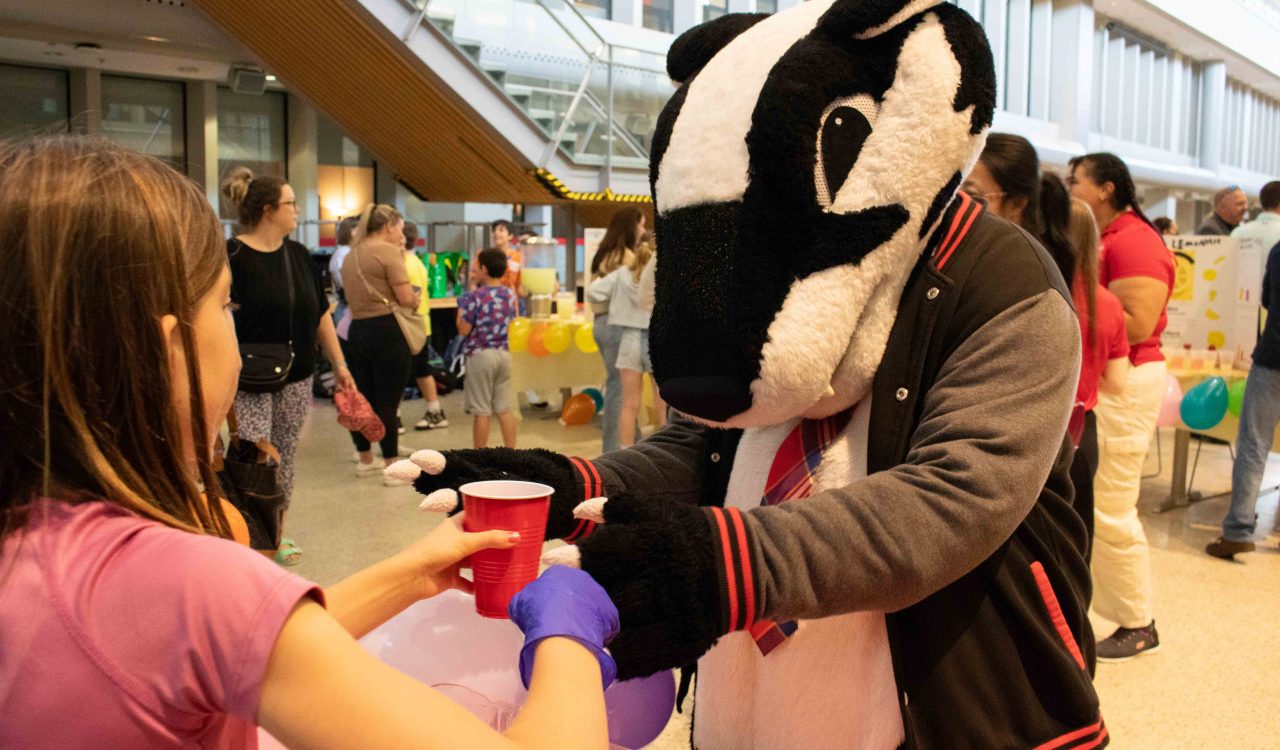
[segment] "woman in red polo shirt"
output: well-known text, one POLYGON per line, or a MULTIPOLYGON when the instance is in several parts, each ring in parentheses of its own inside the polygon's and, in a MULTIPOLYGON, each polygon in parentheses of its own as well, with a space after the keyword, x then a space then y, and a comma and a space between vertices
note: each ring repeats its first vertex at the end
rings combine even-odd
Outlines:
POLYGON ((1071 195, 1087 203, 1102 230, 1098 281, 1122 302, 1132 366, 1122 394, 1100 393, 1096 412, 1100 454, 1094 486, 1096 542, 1093 555, 1094 607, 1099 614, 1119 625, 1115 633, 1098 643, 1097 657, 1101 661, 1121 661, 1158 650, 1159 642, 1154 622, 1148 544, 1136 509, 1143 465, 1160 406, 1168 371, 1160 350, 1160 335, 1167 323, 1166 307, 1174 281, 1174 264, 1170 251, 1137 205, 1135 188, 1126 164, 1113 154, 1095 153, 1073 159, 1070 164, 1071 195))

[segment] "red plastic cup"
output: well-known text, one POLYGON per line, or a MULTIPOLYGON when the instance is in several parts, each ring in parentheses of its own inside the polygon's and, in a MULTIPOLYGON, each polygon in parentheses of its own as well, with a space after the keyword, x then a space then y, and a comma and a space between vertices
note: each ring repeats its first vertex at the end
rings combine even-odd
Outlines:
POLYGON ((460 488, 465 510, 463 529, 470 532, 498 529, 519 532, 522 540, 513 548, 484 550, 469 556, 473 572, 477 614, 491 618, 508 619, 508 606, 512 597, 537 577, 553 487, 537 483, 508 480, 471 482, 460 488))

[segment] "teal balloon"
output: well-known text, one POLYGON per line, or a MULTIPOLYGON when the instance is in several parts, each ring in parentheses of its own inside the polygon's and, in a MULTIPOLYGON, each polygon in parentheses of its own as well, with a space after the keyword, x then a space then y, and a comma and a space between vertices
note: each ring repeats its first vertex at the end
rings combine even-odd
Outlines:
POLYGON ((1205 380, 1186 392, 1181 403, 1180 414, 1183 423, 1193 430, 1205 430, 1210 429, 1222 421, 1227 411, 1230 397, 1225 380, 1221 377, 1213 377, 1205 380))
POLYGON ((1228 399, 1228 410, 1233 416, 1240 417, 1242 409, 1246 381, 1242 379, 1234 382, 1229 386, 1228 399))
POLYGON ((591 387, 583 389, 582 393, 589 396, 595 404, 596 412, 598 413, 603 409, 604 399, 600 390, 591 387))

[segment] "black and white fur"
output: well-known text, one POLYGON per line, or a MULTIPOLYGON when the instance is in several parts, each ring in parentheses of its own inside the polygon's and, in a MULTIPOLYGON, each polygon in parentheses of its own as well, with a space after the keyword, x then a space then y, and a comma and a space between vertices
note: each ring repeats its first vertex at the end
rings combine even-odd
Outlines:
MULTIPOLYGON (((849 425, 824 454, 813 491, 847 486, 865 475, 870 388, 894 323, 902 290, 949 201, 981 152, 994 110, 994 72, 982 30, 963 11, 935 0, 813 0, 774 16, 725 17, 694 30, 673 44, 669 69, 683 84, 661 117, 655 139, 652 173, 659 251, 657 304, 650 331, 655 372, 663 394, 674 407, 707 424, 744 428, 724 504, 747 509, 759 504, 773 454, 797 422, 857 407, 849 425)), ((861 612, 800 623, 796 634, 768 656, 762 656, 747 633, 725 635, 699 662, 694 745, 705 750, 845 747, 888 750, 904 740, 883 613, 861 612)), ((603 522, 603 500, 580 505, 577 515, 603 522)), ((566 548, 554 560, 571 563, 575 550, 566 548)))
POLYGON ((713 424, 735 427, 771 426, 794 416, 825 416, 850 407, 865 397, 885 346, 903 286, 941 212, 982 149, 994 97, 973 90, 995 88, 990 59, 979 27, 959 9, 926 0, 881 2, 815 0, 754 23, 727 42, 685 82, 662 115, 655 138, 653 176, 659 244, 658 301, 650 331, 655 370, 665 398, 680 411, 713 424))

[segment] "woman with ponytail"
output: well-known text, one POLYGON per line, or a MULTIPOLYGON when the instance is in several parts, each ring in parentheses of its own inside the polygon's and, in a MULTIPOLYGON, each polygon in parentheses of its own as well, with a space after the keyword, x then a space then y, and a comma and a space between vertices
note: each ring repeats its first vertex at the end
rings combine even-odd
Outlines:
POLYGON ((344 261, 341 273, 347 300, 353 319, 347 341, 347 350, 356 384, 384 425, 386 433, 380 442, 382 460, 374 461, 369 440, 360 432, 352 431, 351 436, 358 454, 356 473, 359 477, 382 476, 382 470, 400 454, 397 411, 411 370, 412 354, 390 306, 392 302, 403 307, 419 307, 419 294, 412 287, 402 255, 405 243, 403 217, 393 206, 369 204, 362 213, 352 236, 352 249, 344 261))
MULTIPOLYGON (((238 306, 234 315, 240 345, 271 345, 293 356, 285 382, 265 386, 242 377, 234 407, 241 438, 254 442, 264 439, 276 447, 280 455, 279 477, 288 510, 294 484, 294 461, 298 440, 311 406, 311 383, 316 367, 317 342, 334 369, 339 389, 354 388, 354 382, 341 350, 322 282, 305 247, 287 236, 297 228, 298 209, 294 191, 283 179, 268 175, 256 176, 248 168, 238 167, 220 185, 224 199, 238 210, 241 233, 226 242, 232 278, 231 300, 238 306)), ((281 549, 274 551, 277 561, 290 566, 301 561, 301 551, 289 538, 281 538, 281 549)))
POLYGON ((1147 449, 1156 423, 1167 378, 1167 369, 1160 348, 1160 335, 1167 323, 1166 307, 1174 282, 1173 256, 1137 204, 1136 188, 1126 164, 1112 153, 1094 153, 1070 160, 1070 194, 1089 206, 1102 232, 1098 281, 1121 301, 1132 366, 1121 394, 1101 393, 1096 410, 1100 454, 1095 483, 1096 544, 1093 553, 1094 607, 1100 615, 1118 624, 1118 630, 1098 644, 1099 661, 1123 661, 1160 648, 1154 621, 1148 544, 1136 508, 1147 449))

